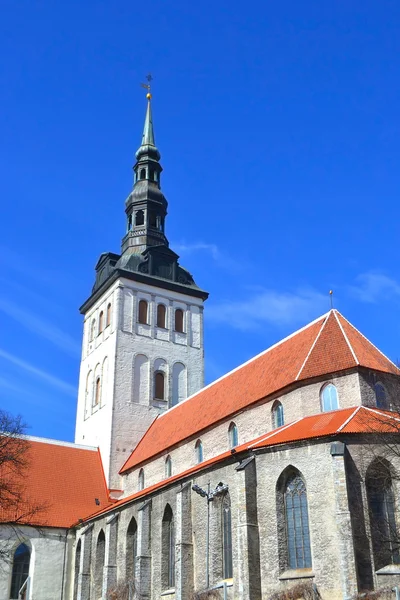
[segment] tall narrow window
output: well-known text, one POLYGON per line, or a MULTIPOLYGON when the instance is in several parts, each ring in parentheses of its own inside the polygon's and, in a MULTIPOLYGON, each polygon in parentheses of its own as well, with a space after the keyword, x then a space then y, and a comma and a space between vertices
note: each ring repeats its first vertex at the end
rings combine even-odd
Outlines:
POLYGON ((388 406, 385 389, 382 384, 378 382, 379 383, 376 383, 374 387, 376 400, 376 404, 377 408, 386 409, 388 408, 388 406))
POLYGON ((93 598, 97 599, 102 597, 103 573, 104 566, 105 560, 105 535, 102 529, 99 534, 97 539, 95 559, 94 564, 94 574, 93 581, 94 591, 93 598))
POLYGON ((233 575, 232 560, 232 537, 231 514, 231 505, 229 493, 226 493, 222 499, 222 519, 223 541, 223 579, 231 579, 233 575))
POLYGON ((238 444, 238 430, 236 424, 232 422, 229 427, 228 431, 229 441, 229 445, 230 449, 231 449, 235 448, 238 444))
POLYGON ((287 480, 284 493, 284 501, 287 543, 287 557, 288 567, 291 569, 311 568, 312 564, 311 559, 311 554, 307 498, 307 493, 304 481, 299 473, 293 473, 287 480))
POLYGON ((323 387, 321 391, 321 407, 323 412, 334 410, 338 409, 338 400, 337 391, 336 387, 332 384, 328 384, 323 387))
POLYGON ((97 406, 98 406, 100 402, 101 392, 101 380, 99 376, 96 380, 95 385, 95 389, 94 404, 92 405, 97 406))
POLYGON ((99 321, 98 332, 99 334, 102 333, 104 325, 104 315, 103 311, 101 311, 99 317, 99 321))
POLYGON ((165 398, 165 378, 163 373, 161 372, 156 372, 155 375, 155 398, 160 400, 164 400, 165 398))
POLYGON ((106 317, 106 327, 110 326, 111 322, 111 304, 110 302, 107 306, 106 317))
POLYGON ((376 459, 367 471, 366 484, 369 507, 373 551, 374 555, 375 570, 391 564, 400 564, 399 544, 399 540, 396 522, 396 509, 390 467, 388 463, 382 459, 376 459))
POLYGON ((175 584, 175 537, 173 511, 168 503, 164 512, 162 523, 162 589, 165 590, 174 588, 175 584))
POLYGON ((140 226, 144 225, 144 211, 142 210, 138 210, 135 214, 135 226, 140 226))
POLYGON ((273 405, 272 410, 272 414, 273 428, 277 428, 283 426, 284 424, 284 415, 283 408, 282 404, 278 401, 276 401, 273 405))
POLYGON ((137 525, 136 521, 134 517, 132 517, 127 530, 126 547, 125 557, 126 559, 126 581, 129 583, 134 581, 135 575, 135 559, 137 552, 137 525))
POLYGON ((168 478, 172 476, 172 460, 170 456, 167 456, 167 457, 165 461, 165 477, 168 478))
POLYGON ((139 302, 138 318, 138 322, 142 324, 147 324, 148 322, 148 305, 147 301, 142 299, 139 302))
POLYGON ((90 341, 93 341, 95 336, 96 322, 96 321, 94 318, 91 323, 90 336, 90 341))
POLYGON ((183 310, 181 309, 176 309, 175 312, 175 331, 178 332, 183 332, 184 330, 183 323, 184 325, 184 317, 183 310))
POLYGON ((146 169, 144 168, 143 167, 140 171, 140 179, 143 180, 146 178, 146 169))
POLYGON ((132 228, 132 215, 129 215, 128 220, 128 224, 127 228, 129 232, 132 228))
POLYGON ((145 480, 143 467, 141 468, 139 472, 138 479, 138 490, 140 491, 144 489, 145 480))
POLYGON ((28 577, 29 573, 30 557, 30 549, 26 544, 22 543, 17 548, 14 554, 13 561, 12 575, 11 586, 11 598, 18 598, 20 589, 25 582, 28 577))
POLYGON ((165 305, 161 304, 157 304, 157 327, 164 328, 166 327, 166 309, 165 305))
POLYGON ((203 445, 201 440, 197 440, 195 447, 195 453, 196 463, 200 463, 203 462, 203 445))

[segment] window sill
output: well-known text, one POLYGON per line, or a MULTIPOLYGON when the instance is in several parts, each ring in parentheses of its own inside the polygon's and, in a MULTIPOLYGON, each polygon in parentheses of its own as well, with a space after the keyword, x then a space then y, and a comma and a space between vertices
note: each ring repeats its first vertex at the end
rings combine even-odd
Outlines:
POLYGON ((376 571, 377 576, 378 575, 399 575, 400 573, 400 564, 390 564, 376 571))
POLYGON ((307 569, 291 569, 287 570, 279 576, 279 580, 293 580, 298 579, 311 578, 315 577, 315 576, 314 572, 310 569, 306 568, 307 569))
POLYGON ((171 589, 166 590, 161 593, 161 596, 175 595, 175 588, 171 588, 171 589))

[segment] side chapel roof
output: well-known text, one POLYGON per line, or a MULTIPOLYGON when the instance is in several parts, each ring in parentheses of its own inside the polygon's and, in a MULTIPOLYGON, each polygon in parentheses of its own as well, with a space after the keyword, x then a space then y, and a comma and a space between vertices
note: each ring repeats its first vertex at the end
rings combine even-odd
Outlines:
POLYGON ((258 401, 268 397, 294 383, 354 368, 359 366, 400 376, 400 370, 336 310, 332 310, 209 385, 157 418, 122 467, 120 473, 127 471, 206 429, 258 401))

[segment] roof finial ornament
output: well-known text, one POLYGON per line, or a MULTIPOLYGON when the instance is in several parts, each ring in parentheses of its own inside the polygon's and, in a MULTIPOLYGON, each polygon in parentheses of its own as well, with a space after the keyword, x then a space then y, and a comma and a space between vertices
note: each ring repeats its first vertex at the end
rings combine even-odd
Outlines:
POLYGON ((332 311, 333 308, 333 290, 331 290, 329 291, 330 301, 330 305, 332 311))
POLYGON ((152 97, 151 92, 151 83, 153 79, 151 73, 148 73, 146 77, 148 83, 141 83, 141 86, 147 90, 146 98, 150 101, 152 97))

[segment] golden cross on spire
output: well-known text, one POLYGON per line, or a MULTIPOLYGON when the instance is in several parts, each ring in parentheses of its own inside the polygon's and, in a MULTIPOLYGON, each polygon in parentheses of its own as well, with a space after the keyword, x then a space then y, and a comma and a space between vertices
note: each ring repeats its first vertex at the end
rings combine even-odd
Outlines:
POLYGON ((141 83, 141 86, 146 89, 147 89, 148 94, 147 92, 146 96, 149 101, 152 97, 151 92, 151 83, 153 79, 151 73, 147 73, 149 74, 146 77, 148 83, 141 83))

